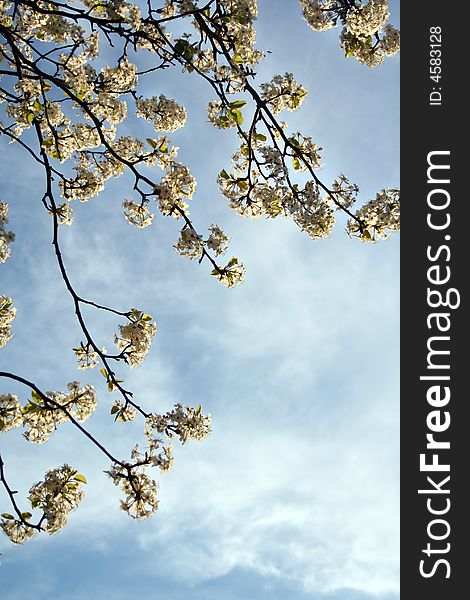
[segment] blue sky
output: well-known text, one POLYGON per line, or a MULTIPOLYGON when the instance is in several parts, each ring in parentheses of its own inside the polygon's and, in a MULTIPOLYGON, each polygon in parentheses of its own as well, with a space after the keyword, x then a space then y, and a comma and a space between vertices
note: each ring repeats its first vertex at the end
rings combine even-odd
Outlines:
MULTIPOLYGON (((17 549, 0 538, 2 597, 81 600, 106 596, 119 600, 140 594, 164 600, 280 600, 397 600, 398 594, 399 515, 398 280, 399 236, 379 245, 363 245, 346 237, 341 219, 331 239, 313 242, 288 221, 249 221, 230 212, 215 183, 215 174, 227 166, 236 141, 230 132, 219 132, 207 125, 204 110, 212 96, 194 76, 165 73, 147 89, 178 99, 189 110, 187 127, 171 136, 199 183, 191 210, 197 225, 219 224, 232 236, 231 251, 247 265, 247 280, 238 289, 226 290, 208 275, 207 268, 182 259, 171 249, 180 229, 174 221, 160 217, 144 232, 127 226, 119 205, 129 194, 125 177, 110 184, 104 194, 77 208, 76 223, 61 233, 65 259, 75 288, 91 299, 123 309, 135 306, 154 315, 160 326, 150 354, 141 368, 121 373, 141 404, 163 412, 177 402, 203 406, 213 417, 213 432, 207 440, 176 449, 175 470, 160 479, 160 509, 153 519, 135 524, 118 508, 119 492, 102 472, 110 465, 65 424, 44 446, 30 446, 17 430, 1 438, 11 484, 23 494, 49 468, 67 461, 88 476, 87 496, 62 533, 51 537, 44 535, 17 549)), ((292 131, 300 130, 324 146, 322 177, 329 182, 341 171, 359 184, 364 203, 382 188, 399 186, 399 58, 392 59, 373 71, 341 56, 337 32, 313 33, 301 19, 298 2, 262 1, 257 29, 259 47, 273 51, 261 65, 258 82, 267 81, 276 72, 292 71, 310 92, 301 111, 285 115, 292 131)), ((113 398, 105 391, 98 373, 77 371, 71 349, 82 339, 50 250, 51 225, 40 204, 41 174, 25 161, 19 147, 1 145, 2 200, 10 203, 10 226, 17 234, 12 257, 0 270, 1 292, 12 296, 18 311, 14 324, 15 337, 0 356, 1 368, 28 376, 44 389, 61 389, 72 379, 95 384, 102 403, 88 427, 117 455, 125 458, 141 433, 140 424, 114 424, 108 414, 113 398)), ((89 312, 89 322, 99 342, 111 348, 115 320, 89 312)), ((14 391, 25 400, 25 390, 0 380, 0 392, 14 391)), ((398 21, 398 3, 392 3, 393 22, 398 21)), ((4 495, 0 494, 1 509, 8 510, 4 495)))

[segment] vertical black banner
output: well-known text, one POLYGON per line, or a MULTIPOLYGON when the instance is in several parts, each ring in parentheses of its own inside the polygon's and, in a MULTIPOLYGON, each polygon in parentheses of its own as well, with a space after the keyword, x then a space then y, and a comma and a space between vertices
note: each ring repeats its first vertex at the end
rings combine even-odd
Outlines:
POLYGON ((464 178, 470 170, 467 146, 470 107, 466 91, 468 43, 464 29, 468 15, 468 3, 462 2, 451 7, 435 0, 424 2, 402 2, 401 98, 402 108, 401 153, 402 158, 401 335, 401 436, 401 600, 451 600, 466 597, 470 579, 468 552, 469 528, 469 492, 470 400, 466 385, 469 328, 468 319, 468 265, 470 238, 466 225, 470 203, 470 188, 464 178))

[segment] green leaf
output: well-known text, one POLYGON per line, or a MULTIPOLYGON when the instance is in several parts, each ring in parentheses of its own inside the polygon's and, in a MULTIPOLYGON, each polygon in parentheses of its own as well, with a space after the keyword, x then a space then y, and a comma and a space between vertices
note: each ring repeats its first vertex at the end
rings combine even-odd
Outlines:
POLYGON ((249 17, 248 17, 242 12, 235 17, 235 20, 242 25, 247 25, 250 21, 249 17))
POLYGON ((87 481, 84 475, 79 473, 76 473, 73 478, 77 481, 82 483, 87 484, 87 481))
POLYGON ((3 513, 2 512, 1 517, 8 520, 14 520, 14 516, 8 513, 3 513))
POLYGON ((31 395, 33 402, 38 403, 42 403, 42 399, 40 395, 34 390, 32 390, 31 393, 31 395))
POLYGON ((246 105, 246 101, 242 100, 239 100, 229 103, 229 107, 232 109, 237 109, 241 108, 246 105))
POLYGON ((33 108, 39 111, 43 109, 43 105, 40 103, 38 99, 35 99, 34 103, 33 104, 33 108))
POLYGON ((113 406, 110 411, 112 415, 117 413, 120 409, 118 406, 114 405, 113 406))
POLYGON ((29 512, 25 512, 21 513, 21 515, 24 519, 28 519, 32 517, 32 514, 29 512))
POLYGON ((108 379, 108 375, 106 369, 101 367, 100 372, 103 376, 104 377, 107 379, 108 379))
POLYGON ((153 317, 149 314, 144 314, 143 313, 142 320, 146 322, 151 321, 153 317))
POLYGON ((108 387, 107 385, 108 392, 112 392, 113 391, 115 386, 114 386, 113 382, 109 381, 111 382, 108 382, 108 387))
POLYGON ((296 156, 294 156, 292 160, 294 171, 295 169, 297 171, 301 169, 301 164, 299 158, 296 156))
POLYGON ((243 122, 243 117, 241 111, 237 109, 231 110, 230 108, 228 111, 228 115, 232 121, 235 121, 240 126, 243 122))
POLYGON ((220 172, 220 176, 224 179, 230 179, 230 177, 226 170, 225 169, 220 172))
POLYGON ((155 149, 157 147, 157 143, 152 139, 150 138, 146 138, 146 140, 151 147, 155 149))
POLYGON ((32 123, 33 119, 34 121, 35 115, 35 114, 31 112, 30 111, 27 115, 27 119, 28 123, 32 123))
POLYGON ((238 258, 233 256, 225 268, 227 269, 237 264, 238 264, 238 258))
POLYGON ((235 54, 232 59, 236 64, 242 64, 244 62, 243 57, 238 54, 235 54))
POLYGON ((190 45, 188 41, 181 39, 177 39, 174 47, 176 52, 179 54, 185 55, 188 51, 190 45))
POLYGON ((255 133, 254 136, 255 140, 260 141, 267 141, 267 137, 263 134, 261 134, 255 133))

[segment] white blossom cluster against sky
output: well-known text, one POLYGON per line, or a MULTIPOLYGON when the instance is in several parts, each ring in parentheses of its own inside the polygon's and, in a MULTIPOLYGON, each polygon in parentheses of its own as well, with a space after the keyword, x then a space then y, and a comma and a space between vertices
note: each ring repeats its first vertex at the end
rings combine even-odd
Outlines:
MULTIPOLYGON (((228 291, 194 263, 181 259, 171 247, 180 232, 174 221, 159 216, 148 230, 131 229, 122 216, 121 205, 129 182, 124 177, 112 183, 101 196, 77 207, 73 227, 61 230, 63 253, 76 289, 87 297, 124 310, 134 305, 154 315, 160 327, 143 366, 124 373, 127 387, 139 394, 140 404, 163 413, 179 401, 212 413, 213 432, 207 440, 175 449, 175 469, 160 478, 160 509, 153 519, 134 523, 119 508, 119 492, 105 474, 110 464, 66 424, 43 446, 30 446, 17 429, 0 439, 9 478, 21 497, 51 467, 68 462, 87 476, 86 497, 59 536, 41 535, 22 546, 13 548, 4 536, 0 541, 2 599, 75 600, 107 598, 125 600, 139 595, 162 600, 372 600, 398 599, 399 492, 398 313, 398 235, 376 246, 348 239, 341 224, 330 239, 313 242, 288 221, 250 221, 231 213, 216 186, 215 175, 227 166, 236 144, 235 135, 209 127, 205 108, 212 97, 203 83, 176 71, 159 74, 147 91, 177 99, 188 111, 187 126, 171 136, 199 183, 191 209, 197 223, 218 223, 231 237, 231 249, 247 266, 246 282, 228 291)), ((290 128, 301 130, 323 147, 324 179, 330 181, 342 171, 361 187, 361 201, 372 199, 380 188, 399 186, 399 57, 390 58, 374 70, 342 57, 337 31, 313 33, 301 19, 299 3, 293 0, 261 0, 257 27, 259 47, 273 51, 260 65, 259 83, 289 70, 310 92, 300 111, 288 114, 290 128)), ((117 456, 126 457, 141 432, 139 424, 113 423, 109 413, 114 397, 107 393, 98 372, 77 372, 72 348, 82 339, 51 252, 51 226, 40 203, 43 186, 41 172, 27 162, 19 146, 1 146, 2 199, 10 203, 9 226, 16 234, 12 257, 0 270, 1 291, 12 297, 18 310, 13 329, 16 335, 0 356, 1 368, 31 378, 41 389, 61 389, 73 378, 96 385, 100 401, 89 426, 117 456)), ((90 313, 90 324, 107 345, 114 321, 90 313)), ((23 399, 25 390, 0 380, 0 394, 11 390, 23 399)), ((392 24, 399 24, 399 2, 391 2, 392 24)), ((9 509, 4 493, 0 493, 0 511, 9 509)))

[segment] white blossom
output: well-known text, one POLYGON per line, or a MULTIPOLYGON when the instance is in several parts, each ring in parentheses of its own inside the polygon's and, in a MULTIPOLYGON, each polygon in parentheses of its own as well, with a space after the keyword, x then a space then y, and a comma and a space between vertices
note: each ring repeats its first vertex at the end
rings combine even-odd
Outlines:
POLYGON ((365 38, 379 32, 385 24, 390 15, 388 8, 388 0, 369 0, 366 4, 353 7, 349 12, 346 19, 346 31, 351 34, 359 38, 365 38))
POLYGON ((136 65, 130 62, 127 59, 122 61, 115 67, 111 67, 107 66, 101 69, 100 84, 101 91, 114 96, 122 94, 135 89, 137 84, 136 65))
POLYGON ((138 366, 142 363, 150 349, 151 344, 157 329, 157 324, 152 320, 152 316, 144 313, 133 308, 130 312, 129 317, 129 323, 119 326, 120 332, 120 337, 115 336, 115 342, 118 348, 123 354, 126 361, 130 364, 131 368, 138 366))
POLYGON ((294 220, 301 230, 307 233, 312 239, 316 240, 326 238, 330 236, 335 222, 334 211, 330 204, 321 198, 319 189, 316 183, 308 181, 303 190, 299 191, 299 198, 300 202, 295 206, 293 217, 294 220))
POLYGON ((111 414, 115 416, 115 420, 122 422, 127 422, 131 421, 135 419, 137 413, 135 409, 132 405, 128 404, 125 406, 120 400, 115 401, 111 410, 111 414))
POLYGON ((23 421, 22 407, 18 400, 17 396, 7 393, 9 394, 0 394, 0 431, 5 432, 9 430, 22 425, 23 421))
POLYGON ((351 183, 346 175, 340 174, 337 179, 333 183, 330 191, 334 192, 334 201, 329 195, 327 199, 335 210, 339 210, 340 208, 349 209, 356 200, 359 189, 358 184, 351 183))
POLYGON ((177 130, 184 126, 186 122, 187 116, 185 108, 181 106, 173 99, 168 99, 162 94, 158 97, 154 96, 148 99, 136 99, 136 115, 152 122, 156 131, 163 131, 172 132, 177 130))
POLYGON ((122 204, 124 215, 127 221, 131 224, 139 228, 143 228, 148 227, 152 223, 154 215, 150 211, 145 204, 139 204, 131 199, 129 200, 125 199, 122 204))
POLYGON ((298 109, 307 95, 307 91, 302 85, 297 83, 291 73, 286 73, 283 75, 277 75, 268 83, 261 84, 262 98, 267 101, 273 113, 277 114, 286 108, 290 111, 298 109))
POLYGON ((185 226, 180 233, 180 237, 174 245, 175 250, 182 256, 191 259, 199 258, 204 248, 204 244, 202 239, 202 235, 197 234, 192 228, 185 226))
POLYGON ((8 222, 8 204, 4 202, 0 202, 0 263, 4 263, 8 259, 11 254, 11 250, 10 245, 15 239, 15 234, 11 231, 6 231, 5 226, 8 222))
POLYGON ((111 478, 116 486, 119 486, 125 497, 121 502, 121 508, 136 520, 151 517, 158 510, 158 500, 157 495, 158 487, 157 483, 153 480, 140 468, 126 468, 120 465, 113 464, 109 471, 105 471, 111 478))
POLYGON ((224 286, 231 288, 236 286, 244 281, 245 275, 245 269, 243 264, 239 262, 238 258, 233 257, 225 267, 217 267, 211 271, 211 275, 215 276, 224 286))
POLYGON ((390 189, 383 189, 377 195, 375 199, 365 204, 355 213, 355 217, 360 221, 350 219, 347 224, 347 233, 361 241, 374 242, 387 239, 393 231, 399 231, 400 227, 400 194, 398 190, 390 189))
POLYGON ((217 256, 224 254, 228 248, 228 244, 230 240, 229 236, 225 235, 223 231, 219 226, 215 225, 210 225, 210 231, 211 233, 206 243, 208 248, 214 251, 217 256))
POLYGON ((13 335, 11 328, 12 321, 14 320, 16 313, 16 308, 12 307, 12 299, 4 295, 0 295, 0 348, 2 348, 12 339, 13 335))
POLYGON ((44 480, 32 486, 29 492, 29 500, 33 508, 41 509, 44 514, 46 522, 45 529, 50 534, 57 533, 66 525, 69 513, 76 508, 82 499, 84 494, 81 485, 87 480, 69 465, 65 464, 62 466, 48 471, 45 476, 44 480))
POLYGON ((182 198, 191 199, 196 188, 196 182, 188 167, 182 164, 172 161, 166 174, 162 179, 159 186, 154 189, 158 199, 160 211, 166 216, 170 215, 177 219, 181 217, 181 211, 188 215, 188 205, 182 198))
POLYGON ((300 5, 301 3, 303 17, 311 28, 316 31, 323 31, 336 27, 335 23, 332 18, 332 14, 326 9, 331 8, 333 2, 330 0, 300 0, 300 5))
POLYGON ((32 538, 37 532, 37 530, 24 524, 21 520, 15 518, 11 515, 6 514, 1 518, 0 527, 11 541, 16 544, 22 544, 28 539, 32 538))
POLYGON ((48 391, 45 395, 47 401, 40 395, 33 391, 31 401, 23 409, 24 426, 28 428, 23 435, 30 442, 40 444, 46 442, 59 425, 67 421, 70 415, 79 422, 84 422, 93 414, 97 402, 96 393, 93 386, 87 385, 80 387, 79 382, 74 381, 67 384, 67 392, 48 391))
POLYGON ((73 209, 67 201, 57 207, 55 210, 49 211, 49 214, 54 215, 54 212, 57 216, 57 221, 59 225, 64 224, 70 226, 73 222, 73 216, 74 212, 73 209))
POLYGON ((146 420, 146 426, 145 433, 150 441, 154 443, 159 441, 158 435, 164 434, 171 438, 176 434, 180 440, 184 444, 190 440, 201 440, 207 437, 211 431, 211 414, 204 415, 200 405, 195 409, 191 407, 180 404, 176 404, 174 409, 163 415, 151 414, 146 420))
MULTIPOLYGON (((99 356, 97 352, 93 350, 92 346, 89 343, 85 345, 83 343, 78 347, 73 349, 78 363, 78 368, 81 370, 85 370, 90 369, 96 367, 99 363, 99 356)), ((101 351, 105 352, 104 347, 101 351)))
POLYGON ((397 29, 390 25, 387 25, 384 29, 384 34, 381 40, 380 45, 382 51, 384 55, 391 57, 398 53, 400 49, 400 33, 397 29))

